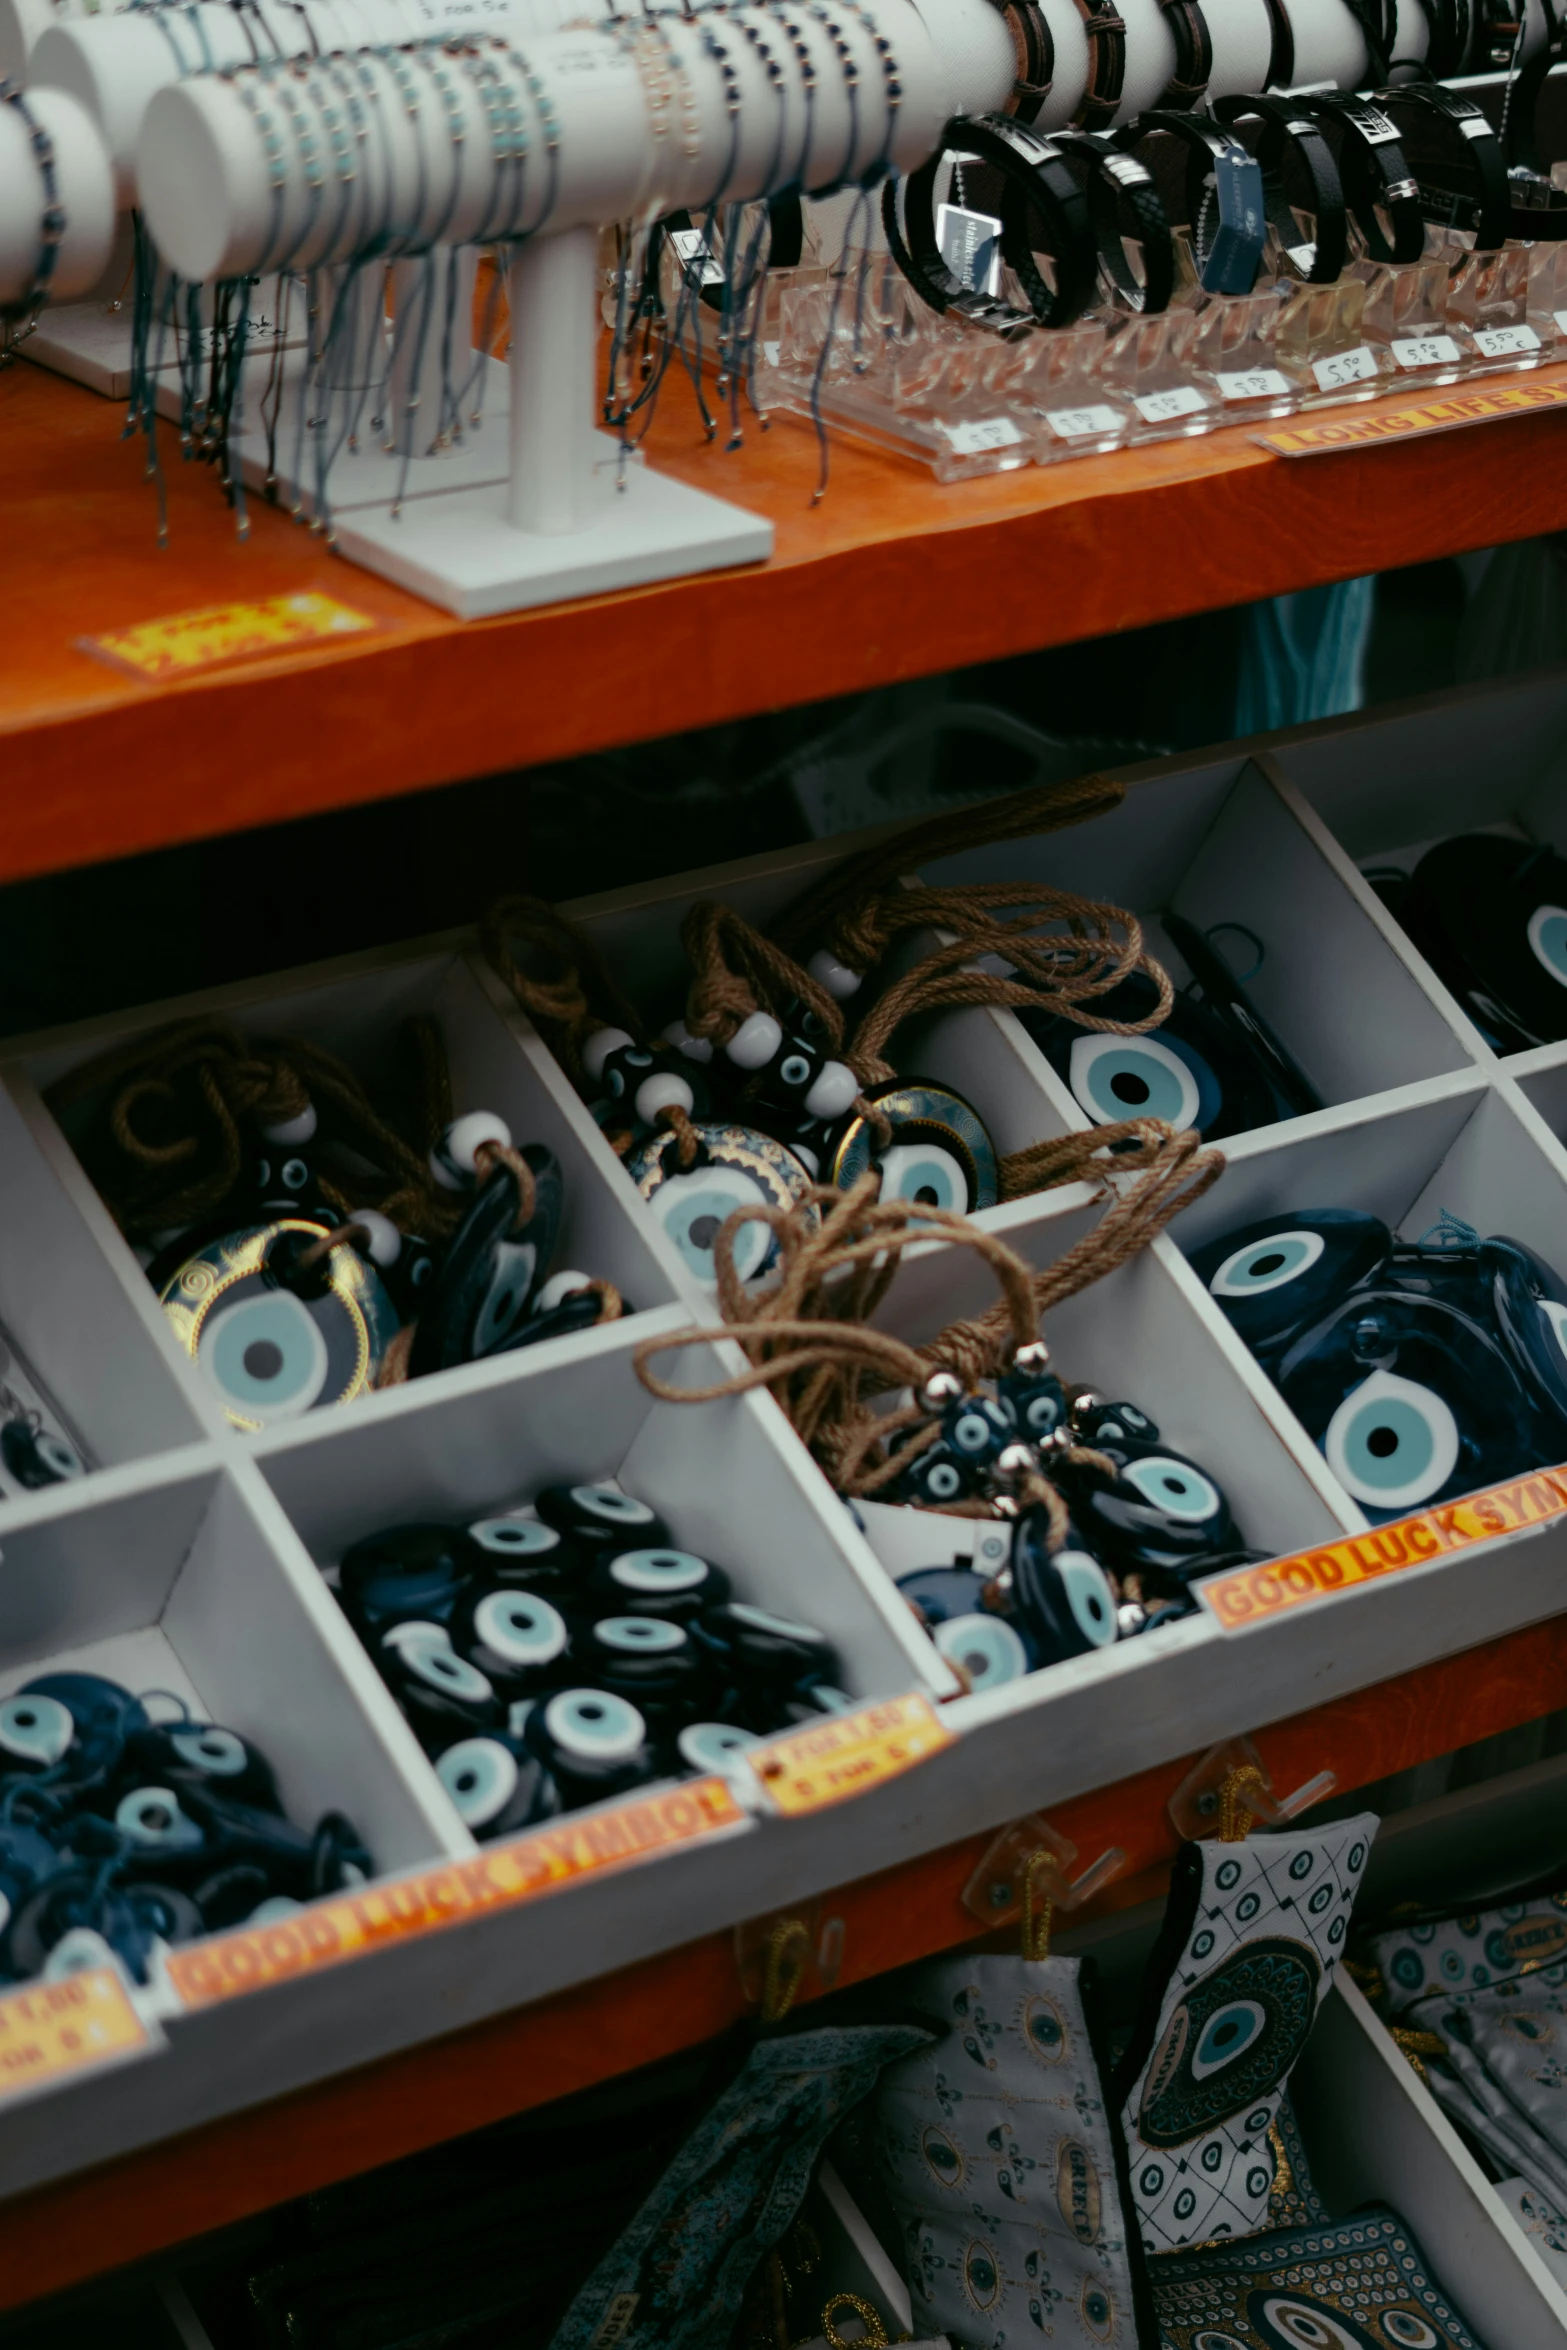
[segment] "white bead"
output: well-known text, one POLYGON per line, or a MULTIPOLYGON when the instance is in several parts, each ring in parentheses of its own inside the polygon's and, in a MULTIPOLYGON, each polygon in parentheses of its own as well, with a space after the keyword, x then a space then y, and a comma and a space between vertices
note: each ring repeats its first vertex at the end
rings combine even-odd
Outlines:
POLYGON ((804 1143, 794 1140, 787 1146, 794 1156, 802 1164, 813 1181, 819 1180, 820 1172, 820 1159, 818 1154, 804 1143))
POLYGON ((461 1117, 447 1126, 440 1141, 428 1156, 432 1178, 445 1189, 456 1191, 465 1190, 477 1174, 476 1155, 482 1145, 492 1141, 507 1149, 512 1144, 510 1129, 502 1118, 488 1111, 478 1111, 461 1117))
POLYGON ((807 966, 808 973, 831 995, 838 1001, 846 1001, 856 993, 863 983, 863 975, 852 970, 840 962, 825 948, 812 955, 807 966))
POLYGON ((259 1130, 262 1137, 268 1144, 279 1147, 288 1147, 306 1144, 314 1138, 318 1124, 317 1113, 313 1105, 307 1102, 305 1108, 293 1117, 273 1123, 261 1125, 259 1130))
POLYGON ((756 1071, 766 1066, 775 1056, 782 1041, 782 1030, 778 1022, 769 1015, 759 1011, 748 1017, 724 1047, 725 1054, 737 1067, 756 1071))
POLYGON ((656 1071, 640 1084, 635 1094, 633 1105, 637 1119, 651 1125, 663 1109, 674 1107, 690 1113, 694 1106, 694 1094, 690 1085, 676 1072, 656 1071))
POLYGON ((829 1060, 822 1067, 803 1100, 803 1109, 812 1117, 828 1120, 839 1118, 850 1108, 859 1091, 859 1081, 848 1065, 829 1060))
POLYGON ((402 1235, 394 1223, 379 1211, 367 1208, 352 1211, 351 1221, 365 1234, 365 1252, 377 1267, 385 1269, 396 1263, 402 1249, 402 1235))
POLYGON ((556 1274, 542 1285, 533 1302, 531 1311, 536 1314, 548 1313, 568 1297, 590 1287, 590 1277, 578 1271, 568 1270, 556 1274))
POLYGON ((663 1033, 663 1040, 676 1048, 685 1057, 700 1065, 705 1065, 712 1060, 714 1048, 710 1039, 693 1034, 682 1021, 677 1019, 668 1024, 663 1033))
POLYGON ((628 1033, 617 1028, 609 1027, 591 1033, 582 1049, 581 1056, 584 1069, 591 1081, 597 1083, 611 1052, 633 1044, 634 1040, 628 1033))

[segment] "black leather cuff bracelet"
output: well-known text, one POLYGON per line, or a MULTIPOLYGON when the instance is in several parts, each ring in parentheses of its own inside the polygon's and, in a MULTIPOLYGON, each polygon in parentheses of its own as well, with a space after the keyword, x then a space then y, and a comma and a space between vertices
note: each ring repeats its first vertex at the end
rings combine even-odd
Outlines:
POLYGON ((1295 100, 1271 95, 1221 97, 1212 109, 1219 120, 1231 126, 1251 117, 1262 125, 1256 156, 1262 172, 1265 210, 1291 266, 1306 283, 1332 283, 1340 276, 1347 254, 1347 213, 1337 165, 1319 126, 1295 100), (1310 189, 1309 209, 1316 226, 1313 240, 1304 239, 1285 182, 1285 160, 1293 154, 1310 189))

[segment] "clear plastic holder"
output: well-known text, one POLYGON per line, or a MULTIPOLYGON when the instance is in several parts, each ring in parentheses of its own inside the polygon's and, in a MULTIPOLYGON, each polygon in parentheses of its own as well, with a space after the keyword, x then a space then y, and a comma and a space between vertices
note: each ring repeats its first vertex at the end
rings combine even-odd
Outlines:
POLYGON ((1451 273, 1448 296, 1448 319, 1465 327, 1475 347, 1471 373, 1508 372, 1539 366, 1548 357, 1550 347, 1529 315, 1531 246, 1512 240, 1495 252, 1468 252, 1451 273))
POLYGON ((1191 382, 1213 402, 1220 425, 1285 416, 1297 410, 1313 380, 1301 361, 1280 347, 1278 338, 1289 294, 1288 287, 1275 282, 1244 296, 1201 295, 1196 305, 1197 330, 1191 360, 1191 382))
POLYGON ((1138 444, 1205 433, 1223 420, 1218 404, 1192 382, 1192 363, 1198 329, 1198 316, 1188 305, 1178 304, 1152 317, 1109 308, 1094 314, 1107 333, 1098 376, 1105 389, 1123 399, 1130 411, 1126 436, 1128 443, 1138 444))
POLYGON ((1528 247, 1528 284, 1526 318, 1540 337, 1546 359, 1567 357, 1567 239, 1535 242, 1528 247))
POLYGON ((1350 264, 1345 275, 1366 285, 1362 332, 1367 343, 1387 352, 1392 370, 1389 389, 1402 391, 1445 385, 1459 380, 1470 372, 1477 356, 1467 327, 1461 319, 1449 316, 1450 254, 1428 233, 1428 250, 1421 259, 1407 263, 1383 263, 1363 256, 1350 264))
POLYGON ((1058 329, 1042 329, 1009 349, 992 373, 992 383, 1014 409, 1032 410, 1036 421, 1034 455, 1041 464, 1113 450, 1126 442, 1136 411, 1103 380, 1108 328, 1102 318, 1092 317, 1058 329))
POLYGON ((1367 287, 1354 277, 1343 277, 1326 285, 1280 280, 1280 313, 1275 340, 1278 353, 1301 377, 1303 388, 1299 405, 1303 408, 1334 406, 1375 398, 1388 389, 1394 368, 1386 347, 1368 342, 1363 329, 1367 287))

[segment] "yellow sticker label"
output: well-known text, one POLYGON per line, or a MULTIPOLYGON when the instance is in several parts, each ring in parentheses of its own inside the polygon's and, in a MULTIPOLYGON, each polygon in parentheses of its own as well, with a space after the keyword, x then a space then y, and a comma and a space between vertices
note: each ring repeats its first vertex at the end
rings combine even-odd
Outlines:
POLYGON ((1372 415, 1349 415, 1320 423, 1283 428, 1255 436, 1261 445, 1285 457, 1300 457, 1399 440, 1491 420, 1567 405, 1567 382, 1515 384, 1487 391, 1457 392, 1408 407, 1372 415))
POLYGON ((711 1776, 487 1848, 472 1858, 328 1898, 268 1927, 248 1928, 170 1952, 167 1973, 185 2007, 193 2010, 369 1953, 390 1943, 444 1929, 499 1909, 520 1905, 571 1881, 739 1825, 747 1818, 724 1779, 711 1776))
POLYGON ((88 1971, 49 1983, 40 1983, 0 1998, 0 2104, 106 2062, 152 2052, 162 2044, 137 2012, 120 1977, 108 1968, 88 1971))
POLYGON ((1564 1465, 1474 1494, 1447 1506, 1409 1516, 1324 1547, 1211 1577, 1195 1586, 1199 1597, 1225 1631, 1241 1630, 1287 1610, 1481 1544, 1567 1516, 1567 1469, 1564 1465))
POLYGON ((215 664, 374 631, 378 620, 315 591, 302 591, 257 602, 215 606, 153 620, 83 640, 85 648, 150 681, 159 681, 215 664))
POLYGON ((927 1697, 916 1691, 771 1740, 745 1754, 771 1805, 786 1816, 807 1813, 849 1798, 902 1773, 952 1742, 954 1736, 927 1697))

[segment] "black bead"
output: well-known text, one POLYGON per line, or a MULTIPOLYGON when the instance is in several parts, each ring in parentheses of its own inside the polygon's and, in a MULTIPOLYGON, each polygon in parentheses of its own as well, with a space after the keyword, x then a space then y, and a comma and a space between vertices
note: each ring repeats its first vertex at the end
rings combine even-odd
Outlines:
POLYGON ((557 1687, 573 1675, 568 1671, 569 1633, 565 1619, 551 1603, 538 1593, 516 1588, 474 1586, 460 1598, 451 1622, 452 1643, 458 1653, 474 1665, 508 1703, 557 1687))
POLYGON ((637 1706, 616 1692, 576 1686, 532 1706, 523 1731, 527 1746, 547 1768, 568 1808, 592 1802, 644 1783, 656 1774, 657 1762, 648 1741, 646 1720, 637 1706))

